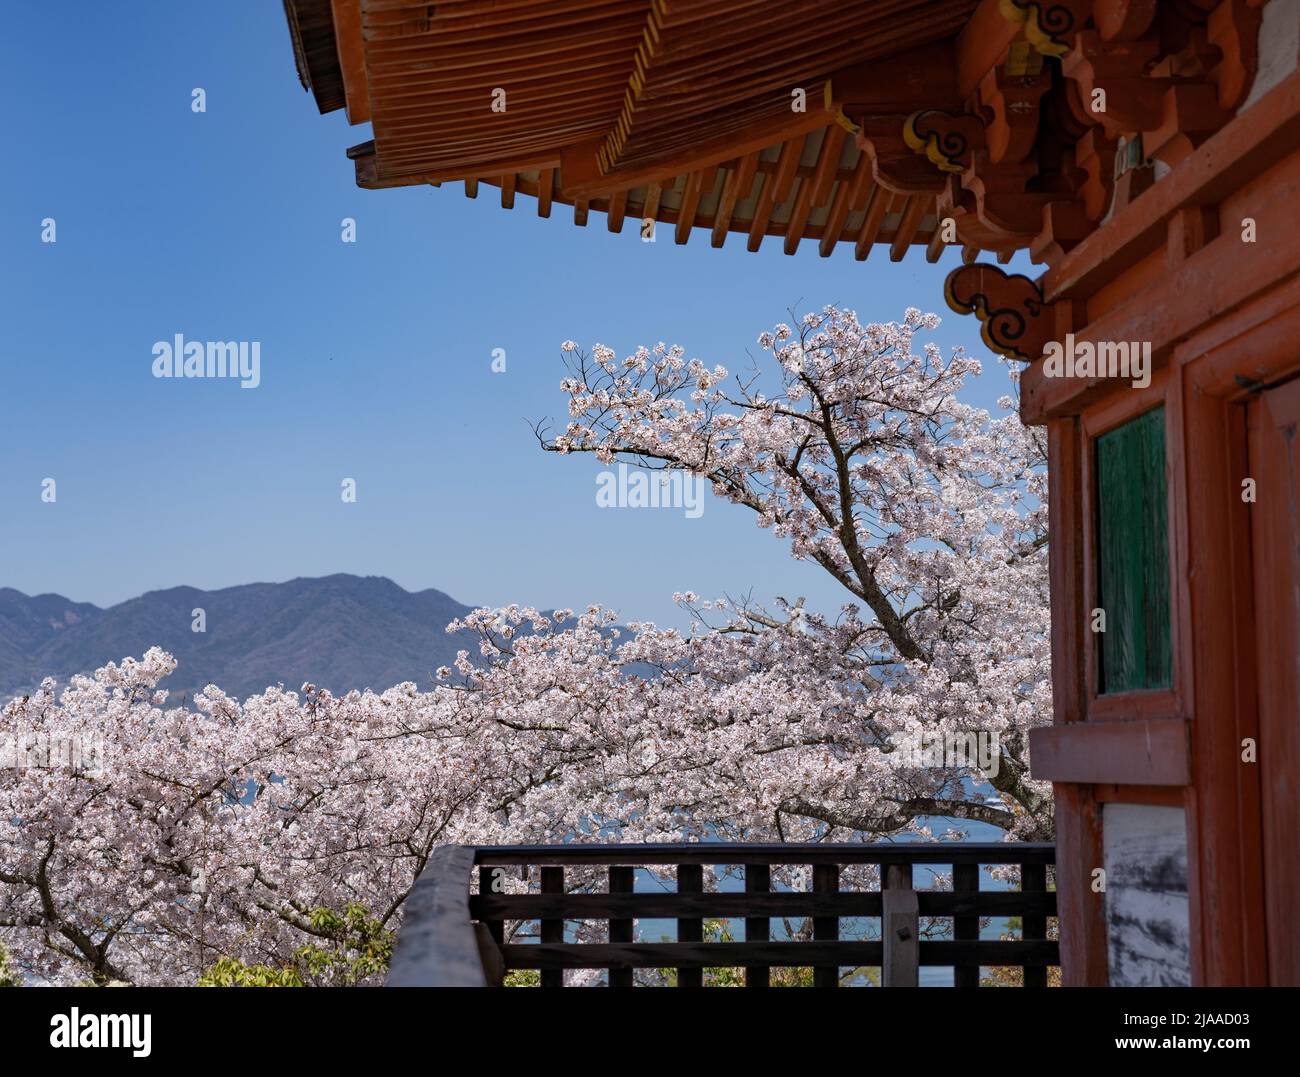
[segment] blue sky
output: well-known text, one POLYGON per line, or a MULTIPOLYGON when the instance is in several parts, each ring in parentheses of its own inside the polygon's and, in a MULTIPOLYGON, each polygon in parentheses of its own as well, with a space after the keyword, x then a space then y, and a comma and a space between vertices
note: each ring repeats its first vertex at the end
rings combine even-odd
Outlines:
POLYGON ((754 255, 737 235, 718 251, 698 232, 687 246, 641 243, 632 224, 613 236, 598 212, 580 229, 565 206, 543 221, 526 195, 507 212, 489 187, 469 201, 461 185, 360 191, 344 148, 370 138, 369 126, 349 127, 341 112, 322 117, 298 84, 280 5, 243 0, 213 5, 132 0, 129 17, 114 5, 47 5, 30 0, 8 6, 0 56, 9 107, 5 169, 0 170, 0 366, 4 419, 0 426, 0 585, 109 605, 147 590, 185 584, 206 588, 337 572, 389 576, 408 589, 436 587, 467 603, 577 606, 600 600, 629 618, 681 624, 672 592, 805 596, 814 608, 834 609, 848 596, 817 567, 797 563, 746 511, 710 498, 700 520, 669 510, 599 510, 595 501, 597 461, 540 453, 528 421, 563 415, 559 342, 606 343, 622 354, 659 340, 684 345, 689 356, 737 368, 759 333, 798 308, 843 303, 867 320, 897 319, 909 304, 945 315, 936 342, 971 347, 987 361, 968 399, 989 408, 1006 389, 1005 372, 980 346, 976 321, 943 311, 942 281, 956 254, 931 267, 919 248, 895 264, 880 247, 862 264, 845 248, 822 260, 811 242, 790 258, 772 238, 754 255), (260 340, 262 385, 152 377, 152 344, 179 333, 191 340, 260 340), (40 243, 42 218, 57 220, 57 244, 40 243), (340 242, 342 218, 357 219, 358 242, 340 242), (340 481, 356 478, 358 502, 342 503, 340 481), (490 372, 493 348, 506 349, 507 373, 490 372), (57 503, 41 502, 41 481, 57 479, 57 503), (207 91, 207 113, 191 112, 192 88, 207 91))

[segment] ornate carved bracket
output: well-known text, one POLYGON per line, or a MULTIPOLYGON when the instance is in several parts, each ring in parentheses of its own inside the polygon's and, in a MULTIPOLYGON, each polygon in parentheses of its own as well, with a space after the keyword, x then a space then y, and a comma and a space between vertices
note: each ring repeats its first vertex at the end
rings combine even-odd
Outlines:
POLYGON ((1257 69, 1257 40, 1261 15, 1258 5, 1249 0, 1195 0, 1173 5, 1168 17, 1155 18, 1160 6, 1153 0, 1096 0, 1092 27, 1076 31, 1070 51, 1062 57, 1062 69, 1076 84, 1081 112, 1091 123, 1101 125, 1111 138, 1145 132, 1148 153, 1172 166, 1228 122, 1248 91, 1257 69))
MULTIPOLYGON (((962 188, 958 177, 949 175, 946 186, 936 199, 936 210, 940 218, 952 217, 956 223, 957 236, 964 247, 973 252, 980 250, 996 252, 1001 260, 1010 257, 1018 245, 1006 231, 981 219, 974 194, 962 188)), ((967 261, 973 261, 976 254, 971 254, 967 261)))
POLYGON ((954 46, 950 43, 931 44, 892 58, 879 59, 835 72, 824 84, 824 104, 837 123, 851 126, 856 145, 867 155, 874 183, 896 194, 934 194, 943 188, 944 176, 925 159, 917 156, 904 140, 903 129, 908 115, 919 110, 959 108, 962 103, 956 88, 954 46))
POLYGON ((959 267, 950 273, 945 282, 945 299, 952 310, 964 314, 974 313, 981 322, 981 338, 990 349, 1005 356, 1031 362, 1041 357, 1046 345, 1055 335, 1054 307, 1044 301, 1037 283, 1022 275, 1009 275, 996 266, 978 263, 959 267))
POLYGON ((857 136, 869 146, 878 182, 892 190, 936 192, 939 215, 954 217, 960 244, 997 252, 1000 258, 1027 247, 1036 260, 1055 260, 1082 240, 1114 209, 1154 182, 1154 168, 1115 169, 1116 149, 1145 145, 1147 157, 1173 167, 1230 121, 1255 79, 1261 0, 999 0, 997 10, 1023 30, 976 82, 966 79, 963 100, 955 100, 955 89, 907 118, 900 131, 880 109, 863 120, 878 126, 857 136))
POLYGON ((936 193, 943 189, 945 178, 928 160, 917 155, 904 140, 902 130, 905 121, 902 116, 864 117, 854 141, 867 155, 871 164, 873 180, 888 191, 901 194, 936 193))
POLYGON ((1090 12, 1093 0, 1049 0, 1042 2, 1035 0, 999 0, 999 11, 1006 20, 1023 25, 1025 38, 1043 55, 1061 56, 1070 50, 1073 34, 1082 27, 1090 12))
POLYGON ((914 112, 905 122, 903 136, 906 143, 914 152, 924 155, 943 172, 960 173, 970 166, 975 151, 985 145, 984 125, 977 116, 963 113, 953 113, 935 109, 914 112))

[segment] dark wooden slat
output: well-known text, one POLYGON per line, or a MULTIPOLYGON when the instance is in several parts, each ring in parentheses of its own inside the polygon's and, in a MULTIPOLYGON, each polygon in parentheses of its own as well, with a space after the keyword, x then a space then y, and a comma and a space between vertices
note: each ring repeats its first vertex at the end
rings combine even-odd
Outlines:
MULTIPOLYGON (((564 868, 559 866, 543 866, 540 871, 542 892, 550 894, 564 894, 564 868)), ((540 921, 540 939, 542 944, 564 944, 564 920, 560 918, 551 919, 547 918, 540 921)), ((544 967, 541 972, 540 987, 563 987, 563 966, 544 967)), ((512 967, 507 959, 506 968, 512 967)), ((503 946, 503 952, 508 948, 503 946)))
MULTIPOLYGON (((495 942, 499 945, 504 941, 504 917, 480 914, 475 907, 478 898, 470 896, 470 915, 485 925, 495 942)), ((479 897, 494 897, 494 880, 503 878, 505 869, 479 866, 479 897)))
POLYGON ((705 864, 810 864, 825 863, 852 864, 951 864, 966 863, 993 864, 1054 863, 1056 849, 1052 843, 820 843, 814 844, 701 842, 697 843, 523 845, 478 847, 476 863, 489 865, 594 864, 669 865, 690 863, 705 864))
MULTIPOLYGON (((826 894, 838 891, 839 883, 839 866, 834 864, 819 864, 813 866, 813 889, 815 894, 826 894)), ((814 916, 813 921, 813 936, 815 941, 834 941, 839 939, 839 918, 835 916, 814 916)), ((839 967, 838 962, 831 965, 818 965, 813 967, 814 987, 839 987, 839 967)))
MULTIPOLYGON (((1042 865, 1028 865, 1022 867, 1022 878, 1021 887, 1023 892, 1041 892, 1046 890, 1046 867, 1042 865)), ((1022 939, 1027 942, 1047 939, 1047 924, 1046 917, 1041 915, 1024 915, 1022 919, 1022 939)), ((1047 987, 1047 970, 1045 964, 1027 964, 1023 966, 1024 987, 1047 987)))
MULTIPOLYGON (((770 867, 765 864, 746 864, 744 875, 745 890, 747 894, 757 893, 762 894, 770 891, 770 867)), ((745 918, 745 943, 766 942, 770 939, 770 919, 764 916, 745 918)), ((747 964, 745 968, 745 987, 766 987, 770 985, 769 970, 767 965, 747 964)))
MULTIPOLYGON (((927 916, 956 916, 972 914, 989 916, 1034 914, 1055 916, 1057 901, 1055 892, 1035 893, 1022 893, 1018 891, 976 891, 968 893, 918 891, 919 914, 927 916)), ((957 865, 962 868, 978 865, 957 865)))
POLYGON ((486 987, 487 983, 477 939, 468 909, 469 878, 474 860, 474 848, 465 846, 444 846, 435 850, 426 867, 417 880, 405 904, 405 918, 391 961, 387 984, 396 987, 486 987))
POLYGON ((886 987, 918 987, 919 949, 919 906, 916 893, 912 888, 913 870, 910 864, 889 864, 882 869, 881 879, 883 903, 881 923, 884 958, 882 965, 882 985, 886 987))
MULTIPOLYGON (((611 866, 608 875, 608 885, 610 894, 631 894, 634 888, 635 869, 627 866, 611 866)), ((622 944, 634 942, 634 918, 610 918, 608 928, 610 944, 622 944)), ((608 983, 610 987, 632 987, 634 983, 632 966, 610 967, 608 983)))
MULTIPOLYGON (((676 893, 537 895, 502 895, 471 898, 471 910, 478 919, 532 919, 562 915, 569 919, 605 919, 617 917, 654 918, 735 918, 759 914, 775 917, 833 916, 837 917, 876 916, 880 914, 881 898, 876 892, 806 893, 783 892, 764 894, 683 892, 676 893)), ((702 865, 682 865, 702 872, 702 865)), ((1007 915, 1018 914, 1018 907, 1007 915)), ((1012 890, 1017 900, 1022 896, 1012 890)))
MULTIPOLYGON (((677 894, 673 895, 679 902, 699 894, 699 900, 703 903, 703 867, 697 864, 684 864, 677 867, 677 894)), ((697 943, 703 941, 703 919, 699 917, 677 917, 677 938, 679 943, 697 943)), ((703 968, 680 967, 676 970, 678 987, 703 987, 703 968)))
POLYGON ((926 967, 953 966, 964 963, 985 966, 1028 964, 1059 965, 1059 944, 1054 940, 1020 941, 982 940, 968 942, 946 941, 921 941, 919 964, 926 967))
POLYGON ((488 986, 495 987, 503 986, 505 971, 500 945, 486 925, 482 923, 473 923, 472 926, 475 936, 481 963, 488 986))
MULTIPOLYGON (((470 898, 470 911, 476 920, 528 920, 560 916, 576 920, 620 918, 735 918, 762 913, 772 917, 872 917, 881 915, 882 901, 880 892, 846 891, 835 893, 807 893, 779 892, 764 894, 683 892, 680 886, 677 893, 530 895, 475 895, 470 898)), ((982 915, 986 916, 1057 915, 1056 892, 986 891, 963 892, 919 891, 919 914, 926 916, 982 915)), ((701 865, 681 865, 701 871, 701 865)))
MULTIPOLYGON (((954 893, 970 892, 978 892, 980 879, 980 869, 978 865, 964 864, 954 866, 953 881, 954 893)), ((953 936, 955 941, 973 941, 979 939, 979 915, 955 915, 953 919, 953 936)), ((979 986, 979 966, 964 964, 954 967, 954 986, 962 988, 975 988, 979 986)))
MULTIPOLYGON (((638 968, 745 967, 748 963, 768 967, 802 967, 835 962, 847 966, 881 966, 883 959, 883 944, 872 941, 802 942, 764 942, 620 944, 508 944, 501 948, 506 969, 606 968, 626 963, 638 968)), ((919 963, 922 967, 952 967, 963 962, 986 966, 1013 965, 1028 963, 1054 965, 1060 960, 1057 941, 1010 941, 986 940, 973 942, 921 941, 919 963)))
POLYGON ((612 945, 602 944, 565 944, 545 945, 509 944, 502 948, 507 969, 528 968, 554 969, 573 968, 603 968, 628 963, 635 968, 664 968, 747 967, 746 962, 765 971, 772 966, 804 966, 841 960, 847 965, 880 965, 882 944, 875 942, 768 942, 763 943, 732 942, 669 943, 612 945))

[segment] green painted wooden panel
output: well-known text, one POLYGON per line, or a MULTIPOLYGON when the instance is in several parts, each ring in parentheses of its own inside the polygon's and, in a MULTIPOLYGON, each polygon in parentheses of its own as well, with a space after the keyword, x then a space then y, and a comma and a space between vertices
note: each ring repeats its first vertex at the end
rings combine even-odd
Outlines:
POLYGON ((1170 607, 1164 409, 1159 407, 1096 439, 1097 555, 1098 605, 1106 612, 1105 632, 1100 635, 1098 693, 1164 688, 1171 684, 1170 607))

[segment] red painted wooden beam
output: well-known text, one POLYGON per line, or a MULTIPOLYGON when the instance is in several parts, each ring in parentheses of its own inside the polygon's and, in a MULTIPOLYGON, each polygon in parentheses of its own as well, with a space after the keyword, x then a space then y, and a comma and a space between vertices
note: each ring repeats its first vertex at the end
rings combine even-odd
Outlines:
POLYGON ((1187 720, 1180 718, 1078 722, 1033 730, 1030 735, 1031 774, 1034 779, 1059 782, 1183 786, 1190 782, 1191 771, 1187 720))

